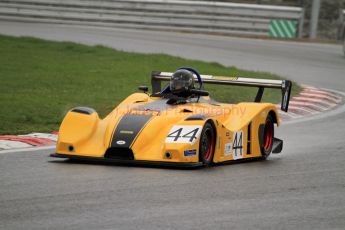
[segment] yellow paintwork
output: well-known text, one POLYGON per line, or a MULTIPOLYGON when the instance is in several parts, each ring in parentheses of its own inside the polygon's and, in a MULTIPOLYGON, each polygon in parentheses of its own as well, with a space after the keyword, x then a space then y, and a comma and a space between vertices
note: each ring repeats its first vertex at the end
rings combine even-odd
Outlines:
MULTIPOLYGON (((256 103, 222 104, 196 103, 176 105, 172 108, 165 111, 134 111, 132 108, 161 99, 157 97, 151 97, 143 93, 134 93, 127 98, 104 119, 100 119, 96 112, 90 115, 68 111, 60 127, 56 151, 58 154, 97 157, 102 158, 107 149, 109 148, 116 128, 123 115, 128 114, 147 114, 152 115, 151 119, 141 131, 136 138, 131 147, 133 151, 135 160, 174 162, 198 162, 199 139, 194 144, 174 143, 166 143, 165 140, 169 132, 174 125, 194 125, 203 126, 208 120, 212 121, 216 129, 216 141, 213 162, 220 162, 233 160, 232 154, 225 155, 225 144, 234 142, 234 132, 243 131, 243 158, 261 157, 258 133, 259 126, 264 123, 269 112, 273 112, 277 119, 277 125, 279 125, 279 116, 275 105, 268 103, 256 103), (185 119, 190 116, 196 114, 204 114, 210 117, 205 120, 194 120, 186 121, 185 119), (251 148, 248 155, 247 143, 248 126, 251 122, 251 148), (193 150, 197 150, 196 156, 184 156, 184 150, 193 150), (172 156, 169 160, 164 157, 166 152, 170 152, 172 156), (68 150, 71 145, 74 147, 73 151, 68 150)), ((210 98, 204 97, 205 101, 210 98)))

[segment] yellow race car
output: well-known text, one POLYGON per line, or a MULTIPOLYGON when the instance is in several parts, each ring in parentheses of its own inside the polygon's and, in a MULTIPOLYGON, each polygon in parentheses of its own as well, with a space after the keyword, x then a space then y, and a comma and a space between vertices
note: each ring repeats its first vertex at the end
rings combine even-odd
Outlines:
POLYGON ((185 166, 189 167, 207 165, 223 162, 256 158, 266 159, 272 153, 278 153, 282 151, 283 141, 274 137, 274 125, 280 126, 280 118, 275 104, 260 102, 265 88, 276 88, 282 90, 282 100, 281 109, 287 113, 292 85, 289 80, 267 80, 263 79, 219 77, 208 75, 200 75, 194 68, 181 68, 174 73, 153 71, 151 80, 152 84, 152 94, 148 94, 148 87, 144 86, 138 88, 143 92, 131 94, 109 114, 104 119, 100 119, 96 111, 90 108, 82 107, 73 108, 68 112, 60 126, 56 152, 52 157, 87 160, 147 164, 156 164, 170 166, 185 166), (235 104, 228 104, 216 102, 209 97, 209 92, 204 90, 203 83, 208 84, 245 86, 258 87, 258 91, 254 102, 246 102, 235 104), (162 81, 170 81, 162 89, 161 86, 162 81))

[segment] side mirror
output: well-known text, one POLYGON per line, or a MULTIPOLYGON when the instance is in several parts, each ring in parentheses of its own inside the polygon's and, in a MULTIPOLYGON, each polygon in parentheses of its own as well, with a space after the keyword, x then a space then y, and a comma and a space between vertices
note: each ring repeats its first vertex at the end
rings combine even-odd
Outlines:
POLYGON ((146 86, 139 86, 138 88, 139 90, 144 92, 145 93, 149 92, 148 91, 148 87, 146 86))

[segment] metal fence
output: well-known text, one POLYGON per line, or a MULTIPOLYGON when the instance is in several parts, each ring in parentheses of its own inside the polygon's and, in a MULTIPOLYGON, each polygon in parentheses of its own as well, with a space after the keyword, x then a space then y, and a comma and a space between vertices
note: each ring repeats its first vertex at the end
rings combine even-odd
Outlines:
POLYGON ((135 28, 159 30, 172 30, 203 33, 213 33, 263 36, 288 37, 302 36, 303 32, 304 9, 299 7, 290 7, 232 3, 208 1, 154 0, 52 0, 0 0, 0 20, 8 20, 73 24, 112 27, 135 28))

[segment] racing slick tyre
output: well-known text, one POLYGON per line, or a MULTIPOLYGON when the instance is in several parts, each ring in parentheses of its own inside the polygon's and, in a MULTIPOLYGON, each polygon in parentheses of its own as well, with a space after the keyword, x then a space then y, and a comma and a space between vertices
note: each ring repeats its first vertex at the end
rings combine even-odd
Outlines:
POLYGON ((263 142, 261 148, 262 159, 265 160, 268 158, 272 150, 274 134, 274 120, 272 116, 270 115, 268 115, 266 119, 264 129, 262 141, 263 139, 263 142))
POLYGON ((213 160, 214 150, 215 150, 216 136, 214 128, 210 122, 206 122, 204 126, 201 135, 199 147, 199 159, 205 166, 209 166, 212 164, 213 160))

